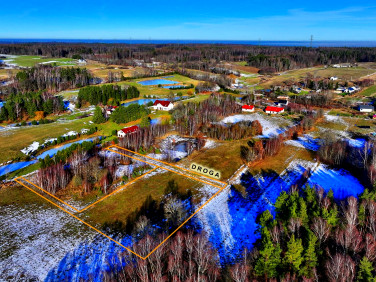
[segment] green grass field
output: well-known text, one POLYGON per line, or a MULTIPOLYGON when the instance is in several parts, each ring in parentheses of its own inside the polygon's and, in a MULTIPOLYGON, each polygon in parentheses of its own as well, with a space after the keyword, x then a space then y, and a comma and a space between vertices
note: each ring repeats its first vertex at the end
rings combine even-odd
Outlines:
POLYGON ((122 221, 125 223, 128 216, 135 210, 139 209, 149 195, 154 199, 158 201, 164 195, 164 191, 169 180, 175 180, 179 187, 179 192, 186 192, 187 190, 191 190, 193 194, 197 194, 197 188, 205 185, 199 182, 171 172, 165 172, 153 175, 147 178, 143 178, 128 186, 125 189, 118 192, 105 199, 83 213, 83 215, 87 222, 95 226, 100 227, 105 222, 112 222, 116 220, 122 221))
POLYGON ((374 86, 371 86, 367 88, 366 88, 359 93, 359 95, 366 96, 366 97, 370 96, 374 96, 372 95, 376 94, 376 85, 372 85, 374 86))
POLYGON ((315 67, 296 70, 287 71, 281 75, 274 76, 263 83, 261 85, 265 87, 269 87, 271 85, 278 85, 283 83, 283 82, 288 80, 296 82, 304 78, 309 74, 318 77, 324 78, 328 78, 332 76, 337 76, 341 82, 341 80, 356 80, 362 77, 375 72, 376 70, 359 66, 361 67, 345 68, 335 68, 327 67, 329 68, 319 67, 315 67))
POLYGON ((17 66, 24 67, 32 67, 36 65, 37 64, 43 63, 47 63, 51 62, 51 64, 55 64, 55 62, 57 66, 71 66, 76 65, 76 61, 70 58, 49 58, 38 56, 34 56, 23 55, 19 56, 15 56, 14 58, 9 58, 10 61, 7 63, 16 64, 17 66))
POLYGON ((43 143, 45 139, 50 138, 55 138, 60 136, 70 131, 79 131, 84 128, 92 127, 88 123, 93 117, 89 117, 78 120, 69 121, 64 123, 60 122, 55 122, 53 123, 35 126, 30 126, 22 127, 15 129, 8 130, 0 132, 0 136, 1 140, 0 145, 0 163, 19 157, 23 158, 25 156, 20 150, 30 145, 35 141, 43 143))

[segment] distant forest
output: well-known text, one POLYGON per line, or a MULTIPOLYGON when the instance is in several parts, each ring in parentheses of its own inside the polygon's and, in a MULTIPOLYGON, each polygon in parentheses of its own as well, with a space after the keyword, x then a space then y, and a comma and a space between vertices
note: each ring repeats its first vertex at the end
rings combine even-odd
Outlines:
POLYGON ((273 71, 271 70, 279 71, 325 64, 331 64, 349 62, 370 62, 376 60, 376 48, 351 47, 321 47, 317 48, 301 47, 261 46, 239 45, 209 44, 106 44, 94 43, 90 44, 62 43, 26 43, 22 44, 0 44, 0 53, 6 54, 27 55, 35 55, 55 57, 67 57, 91 59, 106 63, 124 65, 135 65, 134 60, 144 60, 146 63, 154 60, 160 62, 167 63, 181 67, 208 71, 221 61, 247 61, 249 65, 264 70, 273 71))

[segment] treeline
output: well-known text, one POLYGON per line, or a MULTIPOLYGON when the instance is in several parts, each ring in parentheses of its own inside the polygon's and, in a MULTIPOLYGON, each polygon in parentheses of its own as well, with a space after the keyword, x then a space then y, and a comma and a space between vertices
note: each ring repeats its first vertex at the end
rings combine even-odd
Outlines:
POLYGON ((130 134, 125 138, 119 138, 119 146, 135 151, 139 151, 141 147, 147 150, 154 144, 155 138, 165 135, 169 129, 169 125, 160 125, 152 125, 148 127, 141 128, 134 133, 130 134))
POLYGON ((240 155, 241 159, 247 164, 260 160, 268 156, 272 156, 278 153, 282 149, 284 141, 298 138, 298 136, 312 128, 316 120, 321 117, 322 111, 318 112, 311 112, 306 115, 300 122, 295 125, 288 128, 282 133, 278 134, 277 136, 273 136, 269 138, 257 139, 252 139, 247 142, 247 146, 241 146, 240 155))
POLYGON ((334 133, 328 131, 321 134, 320 147, 317 153, 318 159, 322 162, 340 168, 346 168, 351 171, 354 175, 358 175, 358 179, 362 181, 364 185, 373 185, 376 180, 376 142, 371 140, 366 140, 359 146, 352 146, 348 140, 343 140, 342 138, 338 138, 334 133))
POLYGON ((173 108, 172 117, 174 121, 176 130, 182 134, 186 134, 193 136, 202 126, 213 122, 217 122, 220 118, 241 112, 241 106, 236 103, 235 97, 226 94, 222 95, 216 94, 212 94, 208 99, 202 102, 198 103, 188 103, 184 105, 180 104, 173 108))
POLYGON ((122 106, 117 107, 112 113, 110 117, 110 119, 114 122, 119 124, 122 123, 127 123, 141 118, 149 114, 149 110, 143 105, 133 104, 130 105, 126 107, 122 106))
POLYGON ((207 137, 219 140, 237 140, 251 137, 262 134, 262 127, 259 121, 257 120, 250 122, 244 121, 233 124, 227 125, 227 126, 215 124, 208 125, 203 125, 201 129, 202 133, 206 135, 207 137))
POLYGON ((92 105, 96 105, 100 104, 107 105, 120 105, 120 102, 129 99, 138 98, 140 94, 139 90, 135 86, 130 86, 125 89, 118 85, 105 85, 101 86, 88 86, 80 89, 78 94, 77 105, 80 108, 86 101, 92 105))
POLYGON ((49 65, 38 65, 29 69, 22 70, 16 74, 14 83, 10 86, 5 88, 8 93, 15 92, 30 92, 42 90, 46 90, 52 93, 61 91, 66 89, 82 87, 88 85, 92 82, 92 76, 86 68, 67 67, 67 68, 56 67, 49 65))
POLYGON ((284 281, 307 281, 311 280, 320 281, 374 281, 375 277, 376 247, 376 210, 375 194, 365 191, 359 201, 354 197, 348 198, 345 204, 339 205, 334 201, 332 190, 325 194, 323 190, 307 187, 300 192, 292 188, 289 193, 283 192, 278 198, 275 205, 275 217, 267 210, 259 218, 261 238, 256 246, 258 254, 253 264, 255 274, 259 279, 270 280, 276 279, 284 281))
POLYGON ((133 44, 71 43, 26 43, 10 44, 2 43, 0 47, 0 53, 5 54, 30 55, 39 55, 53 57, 73 57, 77 55, 86 59, 91 59, 110 64, 129 65, 137 65, 135 60, 141 60, 146 63, 150 63, 154 60, 160 62, 170 64, 172 68, 195 69, 210 72, 212 68, 216 67, 219 61, 247 61, 249 65, 260 68, 262 72, 272 72, 305 67, 311 67, 315 65, 326 65, 349 62, 372 62, 376 60, 376 48, 350 47, 323 47, 315 48, 279 46, 264 46, 228 44, 133 44))
POLYGON ((14 121, 23 119, 28 118, 32 118, 36 116, 37 112, 43 112, 42 116, 46 114, 56 114, 64 111, 64 103, 62 97, 39 91, 35 93, 25 93, 11 94, 6 98, 4 106, 0 109, 0 121, 14 121))

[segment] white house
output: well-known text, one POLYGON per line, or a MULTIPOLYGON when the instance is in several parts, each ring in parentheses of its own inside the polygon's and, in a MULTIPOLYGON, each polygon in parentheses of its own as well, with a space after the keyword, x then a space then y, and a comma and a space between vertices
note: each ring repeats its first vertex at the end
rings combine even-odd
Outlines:
POLYGON ((273 114, 282 113, 284 112, 284 108, 280 107, 267 106, 265 109, 265 112, 269 114, 273 114))
POLYGON ((173 109, 174 105, 172 102, 168 101, 156 100, 153 105, 153 109, 158 110, 168 111, 172 109, 173 109))
POLYGON ((127 127, 122 129, 117 132, 117 136, 120 138, 124 138, 127 135, 132 134, 138 131, 139 130, 139 126, 135 125, 133 126, 127 127))
POLYGON ((359 107, 358 108, 360 112, 367 112, 369 113, 374 111, 374 107, 370 105, 359 105, 359 107))
POLYGON ((254 112, 255 108, 253 105, 243 105, 242 107, 242 111, 245 112, 254 112))

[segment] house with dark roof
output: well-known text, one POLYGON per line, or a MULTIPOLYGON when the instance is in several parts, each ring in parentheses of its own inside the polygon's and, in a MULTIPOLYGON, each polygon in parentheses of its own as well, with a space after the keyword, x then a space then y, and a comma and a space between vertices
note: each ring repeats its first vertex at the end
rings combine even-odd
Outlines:
POLYGON ((371 105, 359 105, 358 108, 359 111, 362 112, 372 112, 374 111, 374 107, 371 105))
POLYGON ((138 125, 134 125, 134 126, 127 127, 122 129, 117 132, 117 136, 120 138, 123 138, 127 136, 128 135, 133 134, 139 131, 139 127, 138 125))
POLYGON ((156 100, 153 105, 153 109, 158 110, 169 111, 169 110, 173 109, 174 105, 173 103, 169 101, 157 100, 156 100))

